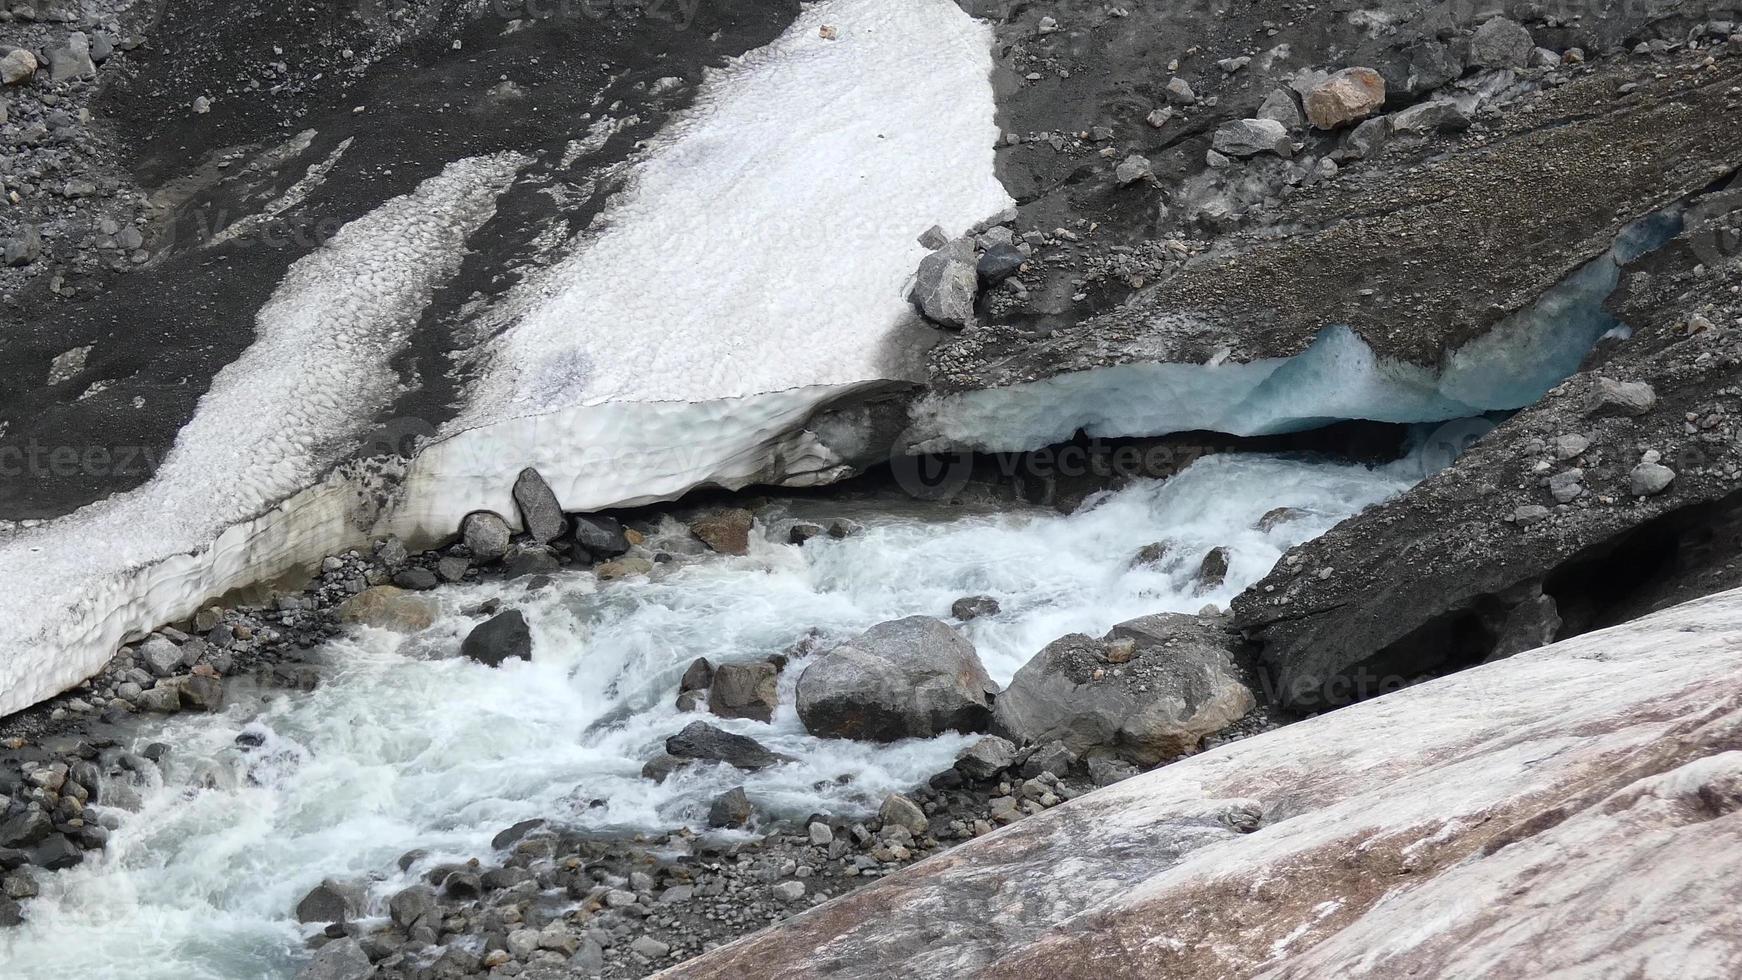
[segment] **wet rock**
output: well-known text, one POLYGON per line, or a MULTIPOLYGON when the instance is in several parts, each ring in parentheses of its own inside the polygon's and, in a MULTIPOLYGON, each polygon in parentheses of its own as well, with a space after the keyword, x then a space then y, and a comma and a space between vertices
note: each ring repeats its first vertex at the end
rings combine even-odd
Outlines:
POLYGON ((1227 547, 1216 547, 1206 554, 1201 562, 1194 579, 1196 584, 1195 593, 1200 594, 1216 590, 1224 584, 1229 568, 1231 553, 1227 547))
POLYGON ((764 661, 723 664, 714 671, 709 690, 708 707, 711 713, 724 718, 748 718, 765 722, 770 721, 779 702, 778 687, 779 672, 774 665, 764 661))
POLYGON ((714 673, 714 669, 710 661, 705 658, 697 658, 686 669, 680 680, 679 692, 704 691, 711 687, 714 673))
POLYGON ((389 912, 393 923, 403 929, 408 930, 422 918, 438 909, 437 897, 434 889, 426 885, 414 885, 396 893, 389 901, 389 912))
POLYGON ((222 710, 225 694, 223 682, 216 676, 196 673, 185 678, 178 684, 180 705, 183 709, 195 711, 214 712, 222 710))
POLYGON ((461 652, 463 656, 490 667, 498 667, 508 659, 530 660, 532 641, 529 626, 520 610, 511 610, 496 615, 473 629, 463 641, 461 652))
POLYGON ((628 552, 631 546, 620 521, 610 517, 594 515, 577 515, 570 518, 573 525, 573 536, 575 544, 584 552, 597 560, 615 558, 628 552))
POLYGON ((1516 22, 1504 17, 1494 17, 1480 26, 1470 38, 1467 61, 1472 66, 1486 68, 1517 68, 1526 66, 1535 46, 1529 31, 1516 22))
POLYGON ((299 923, 318 923, 345 922, 354 918, 362 911, 365 894, 362 885, 330 878, 324 880, 301 899, 295 907, 294 914, 299 923))
POLYGON ((1293 149, 1287 128, 1282 123, 1269 119, 1242 119, 1226 122, 1216 130, 1212 142, 1213 149, 1228 156, 1243 158, 1267 152, 1286 159, 1292 155, 1293 149))
POLYGON ((631 556, 624 557, 601 563, 595 567, 594 574, 601 581, 613 581, 637 575, 646 575, 652 572, 654 564, 646 559, 631 556))
POLYGON ((1172 550, 1172 543, 1163 541, 1151 543, 1140 548, 1131 561, 1130 566, 1136 568, 1158 565, 1166 559, 1172 550))
POLYGON ((334 940, 321 947, 315 954, 313 960, 296 975, 296 980, 362 980, 374 974, 374 968, 361 943, 353 938, 346 937, 334 940))
POLYGON ((1254 525, 1254 529, 1267 533, 1281 525, 1299 520, 1309 515, 1307 511, 1297 508, 1284 506, 1267 511, 1254 525))
POLYGON ((29 848, 38 845, 54 832, 53 821, 48 814, 38 810, 28 809, 9 818, 0 824, 0 847, 11 848, 29 848))
POLYGON ((753 814, 753 807, 742 786, 732 789, 716 797, 710 805, 707 821, 710 827, 723 828, 739 828, 748 824, 753 814))
POLYGON ((395 586, 383 585, 369 588, 342 603, 337 610, 340 621, 349 624, 362 625, 404 633, 418 632, 431 626, 439 612, 439 606, 434 599, 409 593, 395 586))
POLYGON ((953 329, 962 329, 974 322, 974 304, 978 291, 977 265, 972 240, 960 238, 933 252, 920 262, 910 300, 929 321, 953 329))
POLYGON ((521 515, 524 527, 531 538, 542 544, 548 544, 561 536, 568 527, 560 503, 544 478, 534 468, 525 468, 518 475, 511 494, 521 515))
POLYGON ((1343 69, 1308 87, 1303 100, 1305 113, 1314 127, 1324 130, 1332 130, 1366 119, 1384 104, 1386 93, 1385 81, 1377 71, 1363 66, 1343 69))
POLYGON ((749 538, 754 519, 750 511, 740 508, 729 508, 705 514, 690 522, 690 531, 714 552, 730 555, 747 555, 749 551, 749 538))
POLYGON ((663 783, 666 778, 690 764, 693 760, 680 758, 669 753, 662 753, 645 763, 641 771, 641 776, 656 783, 663 783))
POLYGON ((55 833, 46 838, 32 851, 31 862, 37 866, 50 871, 64 870, 78 865, 84 859, 84 850, 76 843, 63 834, 55 833))
POLYGON ((1638 417, 1651 412, 1657 404, 1657 396, 1651 385, 1641 382, 1620 382, 1607 378, 1600 377, 1595 380, 1587 397, 1585 417, 1596 419, 1610 417, 1638 417))
POLYGON ((506 555, 512 536, 512 531, 506 520, 494 512, 480 511, 466 515, 461 524, 461 536, 464 544, 475 560, 483 563, 495 562, 506 555))
POLYGON ((167 678, 161 680, 152 688, 143 692, 136 703, 143 710, 159 713, 174 713, 180 711, 182 706, 181 695, 181 685, 173 680, 167 678))
POLYGON ((393 577, 393 584, 400 588, 412 591, 428 591, 437 587, 439 580, 435 572, 425 568, 417 567, 404 569, 396 573, 393 577))
POLYGON ((1017 747, 1007 739, 994 735, 987 735, 962 751, 954 763, 954 768, 972 779, 990 779, 1011 766, 1016 761, 1017 747))
POLYGON ((725 731, 707 723, 698 721, 690 723, 682 731, 666 739, 666 752, 677 758, 721 762, 746 771, 757 771, 795 760, 788 756, 770 751, 752 738, 725 731))
POLYGON ((1053 642, 1022 667, 995 703, 994 730, 1017 743, 1038 744, 1059 741, 1079 757, 1093 750, 1147 766, 1195 751, 1205 736, 1218 732, 1243 717, 1255 704, 1254 695, 1241 680, 1236 664, 1238 638, 1224 629, 1185 615, 1163 614, 1122 623, 1099 640, 1075 633, 1053 642), (1129 644, 1131 657, 1115 669, 1108 665, 1107 652, 1129 644))
POLYGON ((856 639, 824 654, 807 666, 797 685, 798 712, 808 731, 817 736, 892 741, 907 737, 928 737, 947 730, 967 732, 983 731, 990 718, 989 695, 996 690, 970 643, 944 622, 928 617, 913 617, 877 625, 856 639))
POLYGON ((9 928, 21 925, 24 921, 21 905, 16 901, 10 899, 0 898, 0 928, 9 928))
POLYGON ((1001 608, 997 600, 990 596, 974 596, 958 599, 952 604, 951 612, 956 619, 964 622, 979 618, 994 616, 1000 612, 1001 608))

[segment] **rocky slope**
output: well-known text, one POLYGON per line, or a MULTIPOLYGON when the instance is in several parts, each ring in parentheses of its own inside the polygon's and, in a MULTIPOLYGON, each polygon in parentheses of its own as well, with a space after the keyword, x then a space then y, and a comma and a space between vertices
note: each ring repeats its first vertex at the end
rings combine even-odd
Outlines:
POLYGON ((824 977, 1365 976, 1724 976, 1742 964, 1733 935, 1739 794, 1736 694, 1742 593, 1727 592, 1610 629, 1425 684, 1211 752, 1070 802, 662 974, 669 977, 812 976, 824 977))

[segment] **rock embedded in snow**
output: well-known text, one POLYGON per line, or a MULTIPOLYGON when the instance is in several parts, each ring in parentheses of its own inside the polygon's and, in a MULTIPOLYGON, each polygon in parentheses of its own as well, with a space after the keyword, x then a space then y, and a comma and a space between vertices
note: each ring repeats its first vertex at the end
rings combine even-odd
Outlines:
POLYGON ((1501 15, 1488 20, 1477 29, 1469 40, 1467 60, 1470 66, 1497 69, 1526 67, 1535 46, 1529 31, 1518 23, 1501 15))
POLYGON ((1641 497, 1655 495, 1667 489, 1677 476, 1671 468, 1658 463, 1642 462, 1629 473, 1630 489, 1633 495, 1641 497))
POLYGON ((969 641, 944 622, 930 617, 917 616, 876 625, 859 637, 816 658, 800 676, 796 692, 798 712, 808 732, 816 736, 888 742, 910 737, 930 737, 946 731, 983 732, 990 719, 990 696, 996 689, 969 641))
POLYGON ((1226 122, 1216 130, 1212 142, 1213 150, 1233 157, 1244 158, 1263 153, 1269 153, 1285 158, 1292 156, 1293 148, 1286 125, 1272 119, 1242 119, 1226 122))
POLYGON ((1600 377, 1595 380, 1587 397, 1585 416, 1595 419, 1610 417, 1637 417, 1651 412, 1657 404, 1657 396, 1651 385, 1641 382, 1620 382, 1607 378, 1600 377))
POLYGON ((1313 85, 1306 91, 1303 100, 1306 115, 1314 127, 1324 130, 1333 130, 1364 120, 1384 104, 1386 93, 1385 81, 1377 71, 1366 67, 1350 67, 1339 71, 1313 85))
POLYGON ((766 722, 770 721, 779 703, 778 682, 779 672, 775 665, 764 661, 741 663, 725 663, 714 670, 708 690, 707 704, 710 712, 722 718, 746 718, 766 722))
POLYGON ((532 640, 530 628, 523 614, 518 610, 510 610, 498 614, 471 630, 462 643, 461 654, 467 658, 491 668, 499 667, 509 659, 531 660, 532 640))
POLYGON ((506 520, 496 513, 487 511, 478 511, 467 515, 461 523, 460 531, 462 540, 474 559, 482 563, 494 562, 505 556, 512 538, 512 530, 506 520))
POLYGON ((691 521, 689 525, 690 531, 713 551, 723 554, 740 556, 749 554, 749 540, 754 520, 753 515, 747 510, 740 508, 728 508, 703 515, 691 521))
POLYGON ((972 240, 964 236, 949 243, 921 260, 910 299, 930 322, 953 329, 962 329, 974 323, 974 303, 978 293, 977 261, 972 240))
POLYGON ((527 532, 538 543, 547 544, 561 537, 567 525, 560 503, 544 478, 534 468, 525 468, 517 475, 512 494, 527 532))
POLYGON ((758 771, 796 760, 789 756, 770 751, 754 739, 726 731, 710 724, 698 721, 690 723, 681 731, 666 739, 666 751, 671 755, 681 759, 722 762, 744 771, 758 771))
POLYGON ((340 622, 408 633, 421 631, 432 625, 439 612, 439 606, 434 599, 411 594, 396 586, 382 585, 371 587, 345 601, 337 610, 340 622))
POLYGON ((1099 639, 1076 633, 1056 640, 1025 664, 995 701, 993 728, 1014 742, 1038 745, 1059 741, 1077 757, 1097 752, 1149 767, 1196 750, 1204 738, 1235 723, 1256 705, 1254 694, 1239 678, 1235 660, 1239 639, 1228 631, 1183 614, 1162 614, 1123 623, 1099 639), (1117 673, 1108 665, 1120 661, 1117 673))

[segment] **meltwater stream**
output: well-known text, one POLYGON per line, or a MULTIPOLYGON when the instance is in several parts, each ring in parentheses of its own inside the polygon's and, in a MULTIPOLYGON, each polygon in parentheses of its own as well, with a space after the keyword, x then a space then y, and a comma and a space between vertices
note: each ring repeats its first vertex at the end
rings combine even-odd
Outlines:
POLYGON ((982 593, 998 598, 1003 612, 963 627, 1001 685, 1046 642, 1070 632, 1097 633, 1132 616, 1221 605, 1271 568, 1286 549, 1421 478, 1420 464, 1409 460, 1379 469, 1278 457, 1220 456, 1204 459, 1169 481, 1136 484, 1066 517, 1040 509, 990 511, 940 505, 788 504, 864 523, 861 534, 792 546, 759 539, 747 558, 696 557, 659 567, 654 576, 598 585, 589 572, 564 573, 538 591, 512 581, 445 591, 443 617, 431 631, 411 638, 369 629, 330 645, 334 674, 315 692, 236 697, 219 716, 181 716, 141 731, 136 749, 157 741, 172 746, 158 781, 104 792, 131 805, 101 858, 44 879, 24 926, 0 936, 5 976, 29 980, 67 975, 70 951, 81 977, 180 980, 288 977, 306 960, 305 931, 289 914, 298 899, 325 876, 374 876, 377 902, 409 883, 395 861, 415 847, 438 859, 488 856, 491 836, 518 820, 548 816, 599 828, 663 830, 699 825, 712 796, 741 783, 764 814, 868 813, 888 791, 908 788, 947 766, 969 737, 954 735, 881 747, 806 736, 790 700, 802 660, 783 675, 783 704, 771 723, 709 719, 802 760, 756 774, 696 766, 658 785, 640 777, 641 767, 686 720, 672 705, 679 674, 698 655, 720 662, 782 653, 815 629, 826 643, 882 621, 918 613, 947 617, 952 600, 982 593), (492 596, 523 609, 534 628, 534 659, 494 670, 451 656, 465 630, 480 619, 460 612, 492 596), (1200 556, 1217 545, 1233 551, 1227 581, 1216 591, 1194 595, 1192 577, 1200 556), (1175 543, 1171 566, 1131 568, 1137 548, 1164 538, 1175 543), (1262 532, 1255 522, 1280 505, 1306 514, 1262 532))

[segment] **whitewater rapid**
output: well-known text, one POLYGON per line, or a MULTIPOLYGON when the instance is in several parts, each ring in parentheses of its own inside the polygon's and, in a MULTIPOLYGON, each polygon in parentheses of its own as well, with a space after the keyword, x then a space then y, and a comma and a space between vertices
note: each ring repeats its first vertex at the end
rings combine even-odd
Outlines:
POLYGON ((395 861, 413 848, 427 850, 432 861, 490 856, 489 838, 517 820, 549 816, 588 828, 657 831, 700 826, 711 797, 741 783, 763 813, 797 818, 813 812, 868 814, 887 792, 910 787, 948 766, 971 737, 954 734, 884 746, 814 739, 804 733, 790 699, 804 660, 794 661, 783 677, 782 704, 771 723, 706 718, 801 760, 758 774, 696 766, 657 785, 640 777, 641 768, 688 719, 673 707, 678 676, 696 656, 721 662, 780 654, 814 630, 834 641, 881 621, 913 614, 946 615, 955 598, 983 594, 998 598, 1003 612, 962 627, 1000 684, 1046 642, 1072 631, 1096 633, 1133 616, 1225 604, 1294 545, 1422 477, 1413 460, 1377 469, 1280 457, 1208 457, 1167 482, 1144 481, 1066 516, 1042 509, 1003 510, 883 500, 778 502, 758 515, 767 528, 796 517, 846 517, 865 525, 859 535, 792 546, 758 536, 748 557, 682 556, 650 577, 600 584, 587 572, 567 572, 529 593, 523 580, 444 590, 442 618, 424 634, 408 637, 366 628, 325 648, 332 675, 308 693, 235 693, 223 715, 169 718, 138 732, 135 750, 157 741, 172 746, 159 776, 140 786, 104 788, 108 802, 137 796, 101 857, 45 879, 23 927, 0 936, 7 976, 27 980, 64 975, 66 949, 77 949, 80 976, 137 980, 218 980, 291 976, 305 959, 304 932, 289 912, 325 876, 378 876, 372 894, 378 903, 408 883, 395 861), (461 612, 491 597, 523 609, 534 630, 534 659, 494 670, 453 657, 461 636, 482 617, 461 612), (1201 554, 1222 545, 1233 552, 1227 581, 1217 590, 1195 595, 1193 574, 1201 554), (1164 538, 1175 543, 1173 565, 1131 568, 1136 549, 1164 538), (1305 513, 1266 532, 1254 528, 1261 515, 1282 505, 1305 513), (246 732, 264 744, 245 750, 235 740, 246 732))

